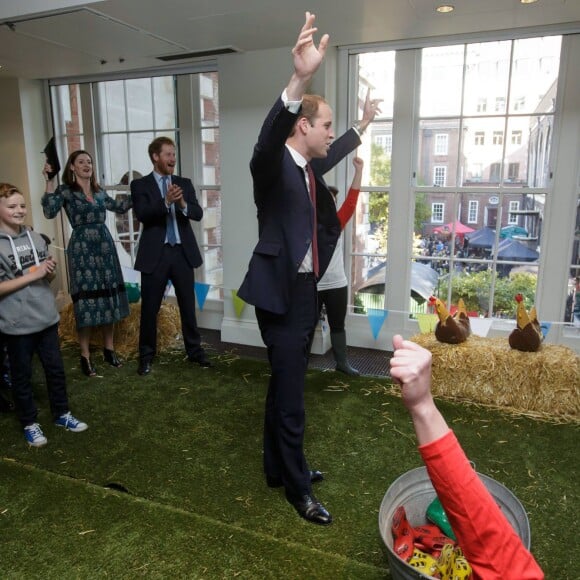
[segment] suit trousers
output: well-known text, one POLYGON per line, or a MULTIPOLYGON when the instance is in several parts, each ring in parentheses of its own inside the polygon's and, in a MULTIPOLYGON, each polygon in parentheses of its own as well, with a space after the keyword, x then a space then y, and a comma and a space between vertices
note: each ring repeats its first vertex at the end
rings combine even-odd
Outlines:
POLYGON ((297 498, 311 493, 310 475, 303 448, 305 424, 304 393, 305 377, 308 361, 308 348, 318 320, 316 281, 313 274, 299 274, 293 289, 289 310, 283 315, 275 314, 256 307, 256 314, 262 337, 267 349, 271 373, 265 407, 264 436, 264 470, 267 476, 281 478, 288 497, 297 498))
POLYGON ((159 263, 152 273, 141 273, 141 311, 139 345, 139 353, 142 361, 151 361, 157 352, 157 317, 163 298, 168 281, 171 280, 176 296, 180 313, 183 338, 186 352, 189 358, 196 358, 203 354, 203 350, 201 346, 201 338, 197 325, 195 310, 194 270, 187 260, 180 244, 173 246, 165 243, 159 263))

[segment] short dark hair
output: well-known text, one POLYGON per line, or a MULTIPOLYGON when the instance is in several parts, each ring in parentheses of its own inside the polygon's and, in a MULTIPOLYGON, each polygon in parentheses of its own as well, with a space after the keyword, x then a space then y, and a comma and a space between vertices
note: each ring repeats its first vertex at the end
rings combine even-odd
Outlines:
MULTIPOLYGON (((297 122, 303 117, 307 119, 311 126, 318 113, 320 104, 327 104, 326 100, 321 95, 305 94, 302 98, 302 103, 301 108, 298 114, 297 122)), ((291 131, 290 136, 293 136, 296 130, 296 124, 291 131)))
POLYGON ((175 142, 171 138, 164 136, 160 136, 155 139, 149 144, 148 148, 148 152, 151 162, 154 163, 153 155, 155 154, 159 155, 164 144, 165 145, 169 145, 175 148, 175 142))

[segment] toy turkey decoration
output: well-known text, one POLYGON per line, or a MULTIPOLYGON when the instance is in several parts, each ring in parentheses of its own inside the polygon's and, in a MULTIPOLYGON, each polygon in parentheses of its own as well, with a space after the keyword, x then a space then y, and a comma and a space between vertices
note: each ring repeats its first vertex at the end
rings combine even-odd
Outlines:
POLYGON ((458 344, 466 341, 471 332, 470 321, 463 300, 459 299, 457 306, 457 310, 453 316, 448 311, 443 301, 431 295, 429 301, 430 305, 434 307, 439 319, 435 329, 435 336, 439 342, 454 344, 458 344))
POLYGON ((534 352, 538 351, 543 340, 543 335, 539 321, 538 321, 535 307, 532 307, 529 313, 525 309, 523 294, 519 293, 514 297, 517 303, 516 320, 516 327, 509 336, 510 348, 526 352, 534 352))

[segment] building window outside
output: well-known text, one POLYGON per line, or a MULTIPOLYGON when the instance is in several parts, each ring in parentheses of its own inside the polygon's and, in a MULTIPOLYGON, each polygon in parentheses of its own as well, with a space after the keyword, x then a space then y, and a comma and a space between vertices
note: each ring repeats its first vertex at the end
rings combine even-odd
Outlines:
POLYGON ((431 208, 431 223, 436 224, 440 224, 444 222, 444 216, 445 204, 443 203, 433 202, 431 208))
POLYGON ((485 133, 482 131, 477 131, 479 132, 475 132, 474 139, 474 144, 477 146, 483 146, 485 143, 485 133))
POLYGON ((476 109, 477 113, 485 113, 487 110, 487 99, 485 98, 478 98, 476 109))
POLYGON ((511 212, 518 212, 520 208, 520 201, 509 201, 508 222, 509 225, 518 225, 519 221, 519 215, 511 212))
POLYGON ((479 202, 476 200, 470 200, 468 206, 468 224, 476 224, 478 221, 478 212, 479 202))
POLYGON ((504 113, 506 108, 506 101, 505 97, 496 97, 495 104, 495 112, 502 113, 504 113))
POLYGON ((490 174, 489 181, 492 183, 499 183, 501 176, 501 164, 499 163, 492 163, 490 166, 490 174))
POLYGON ((511 133, 511 144, 514 145, 521 145, 522 143, 522 131, 520 130, 513 130, 511 133))
POLYGON ((518 163, 509 163, 508 166, 508 174, 507 178, 509 182, 515 182, 519 180, 519 172, 520 164, 518 163))
POLYGON ((446 134, 436 134, 435 139, 435 155, 448 155, 448 148, 449 136, 446 134))
POLYGON ((444 187, 446 186, 447 166, 435 166, 433 170, 433 186, 444 187))
POLYGON ((494 131, 493 133, 493 137, 492 141, 493 145, 503 145, 503 131, 494 131))

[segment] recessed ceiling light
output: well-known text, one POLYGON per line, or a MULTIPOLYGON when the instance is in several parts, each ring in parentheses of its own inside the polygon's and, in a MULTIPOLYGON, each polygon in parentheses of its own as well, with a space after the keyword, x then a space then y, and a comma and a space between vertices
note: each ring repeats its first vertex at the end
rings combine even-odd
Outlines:
POLYGON ((539 0, 520 0, 520 3, 525 4, 532 4, 537 2, 539 0))
POLYGON ((444 4, 439 6, 436 9, 437 12, 442 13, 449 13, 453 11, 455 6, 447 4, 444 4))

